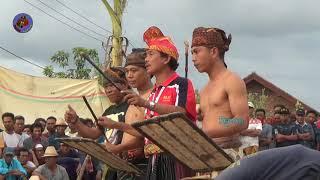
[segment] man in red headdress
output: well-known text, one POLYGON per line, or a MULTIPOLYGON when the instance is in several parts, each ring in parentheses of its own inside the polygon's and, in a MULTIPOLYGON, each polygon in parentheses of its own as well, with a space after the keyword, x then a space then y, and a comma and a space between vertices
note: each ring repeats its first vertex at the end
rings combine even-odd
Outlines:
MULTIPOLYGON (((154 87, 147 100, 131 91, 122 91, 126 94, 125 99, 129 104, 145 108, 145 119, 151 118, 159 115, 177 112, 185 113, 192 121, 196 121, 196 109, 195 94, 193 86, 190 80, 180 77, 175 71, 178 66, 178 57, 179 57, 177 49, 169 37, 163 35, 160 29, 154 26, 148 29, 144 34, 144 40, 147 44, 146 69, 148 74, 154 76, 156 81, 154 87)), ((158 180, 175 180, 192 175, 191 171, 179 163, 170 155, 164 152, 157 146, 147 139, 145 139, 145 145, 144 150, 145 154, 149 159, 147 174, 147 179, 158 180)), ((116 123, 109 121, 105 118, 103 121, 105 127, 120 129, 121 130, 136 136, 140 136, 130 125, 123 123, 116 123)))

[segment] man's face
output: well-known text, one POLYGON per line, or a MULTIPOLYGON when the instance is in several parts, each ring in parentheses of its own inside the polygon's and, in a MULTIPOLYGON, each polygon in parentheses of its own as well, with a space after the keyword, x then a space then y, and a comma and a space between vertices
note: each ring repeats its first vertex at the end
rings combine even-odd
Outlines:
POLYGON ((252 116, 254 112, 254 108, 250 107, 249 108, 249 115, 252 116))
POLYGON ((305 123, 304 122, 304 116, 302 115, 296 115, 296 121, 301 124, 305 123))
POLYGON ((65 144, 61 144, 60 146, 60 150, 62 154, 66 154, 70 151, 70 147, 69 146, 65 144))
POLYGON ((37 139, 39 139, 41 137, 42 133, 41 128, 40 127, 36 127, 34 128, 33 129, 32 136, 37 139))
POLYGON ((47 157, 45 158, 46 164, 48 167, 54 167, 56 165, 57 161, 57 157, 47 157))
POLYGON ((266 118, 265 121, 267 124, 272 124, 272 122, 271 118, 266 118))
POLYGON ((10 164, 11 163, 13 159, 13 155, 11 154, 6 154, 8 155, 4 155, 5 162, 8 164, 10 164))
POLYGON ((308 113, 307 118, 307 122, 312 124, 313 123, 316 121, 316 115, 313 113, 308 113))
POLYGON ((150 75, 154 75, 158 72, 162 70, 166 65, 169 62, 170 58, 162 57, 161 56, 160 52, 155 50, 147 50, 146 55, 147 55, 145 61, 146 59, 146 69, 148 74, 150 75))
POLYGON ((14 130, 14 122, 12 118, 10 117, 4 117, 3 119, 3 123, 6 130, 9 131, 14 130))
POLYGON ((21 151, 20 153, 19 160, 21 163, 23 165, 27 163, 29 156, 28 152, 24 151, 21 151))
MULTIPOLYGON (((107 84, 104 88, 105 92, 107 96, 110 101, 110 102, 115 103, 116 103, 116 104, 121 102, 124 96, 117 88, 110 84, 107 84)), ((116 83, 117 87, 118 87, 122 90, 125 90, 126 89, 123 84, 119 83, 116 83)))
POLYGON ((289 115, 287 114, 281 114, 280 117, 280 121, 283 123, 287 123, 288 119, 289 119, 289 115))
POLYGON ((29 128, 24 128, 23 132, 30 136, 31 134, 31 129, 29 128))
POLYGON ((206 72, 210 71, 209 70, 213 65, 214 60, 213 62, 214 57, 216 57, 217 48, 214 48, 210 49, 206 47, 202 46, 195 46, 197 47, 193 47, 191 51, 192 53, 192 60, 196 69, 201 73, 206 72))
POLYGON ((146 69, 142 67, 131 65, 129 65, 125 67, 126 74, 126 78, 129 84, 132 88, 135 88, 144 87, 147 82, 149 78, 149 74, 148 76, 146 69))
POLYGON ((277 123, 281 122, 281 115, 279 114, 274 114, 274 122, 277 123))
POLYGON ((56 126, 57 134, 60 135, 64 135, 65 133, 66 127, 68 126, 56 126))
POLYGON ((46 125, 48 132, 52 132, 51 133, 55 132, 55 128, 56 130, 55 126, 56 120, 54 119, 47 119, 46 125))
POLYGON ((24 124, 24 120, 22 119, 16 119, 16 121, 14 127, 15 133, 20 134, 23 132, 24 124))
POLYGON ((264 112, 259 111, 257 112, 256 113, 256 118, 263 121, 265 119, 265 115, 264 112))
POLYGON ((35 148, 35 153, 37 158, 42 158, 42 157, 44 154, 44 149, 42 148, 37 148, 36 150, 35 148))

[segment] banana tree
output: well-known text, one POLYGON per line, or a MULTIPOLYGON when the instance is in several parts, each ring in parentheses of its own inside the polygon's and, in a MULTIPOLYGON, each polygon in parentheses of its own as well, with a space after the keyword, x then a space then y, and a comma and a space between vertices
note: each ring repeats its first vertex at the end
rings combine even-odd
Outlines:
POLYGON ((115 67, 116 66, 121 66, 122 64, 123 57, 122 44, 122 37, 121 39, 122 33, 122 16, 127 3, 127 0, 114 0, 114 8, 112 8, 107 0, 102 0, 102 1, 106 8, 111 18, 112 24, 112 31, 113 31, 111 59, 112 61, 111 66, 115 67))

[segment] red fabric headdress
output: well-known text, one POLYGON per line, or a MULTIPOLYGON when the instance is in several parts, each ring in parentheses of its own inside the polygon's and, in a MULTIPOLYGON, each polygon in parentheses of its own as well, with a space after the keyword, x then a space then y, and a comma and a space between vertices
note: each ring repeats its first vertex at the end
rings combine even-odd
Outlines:
POLYGON ((170 37, 164 36, 164 35, 158 27, 152 26, 145 31, 143 37, 144 41, 146 42, 148 47, 146 48, 149 49, 156 50, 164 53, 167 54, 177 60, 178 60, 179 55, 177 49, 174 44, 171 40, 170 37))

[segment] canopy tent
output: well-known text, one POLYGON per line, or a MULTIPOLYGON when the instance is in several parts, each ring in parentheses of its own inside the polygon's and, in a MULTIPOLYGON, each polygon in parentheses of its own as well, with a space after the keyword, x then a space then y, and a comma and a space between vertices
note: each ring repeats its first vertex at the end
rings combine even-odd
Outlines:
MULTIPOLYGON (((40 117, 47 118, 48 116, 63 117, 69 103, 74 109, 75 109, 80 117, 93 119, 82 98, 82 96, 86 96, 90 105, 97 116, 100 116, 106 108, 110 106, 110 102, 105 95, 102 87, 98 83, 98 79, 90 80, 64 79, 32 76, 20 73, 1 67, 0 68, 0 112, 1 116, 5 112, 11 112, 15 114, 24 116, 26 120, 26 124, 30 124, 34 122, 35 119, 40 117)), ((0 122, 1 126, 3 126, 2 121, 0 122)))

